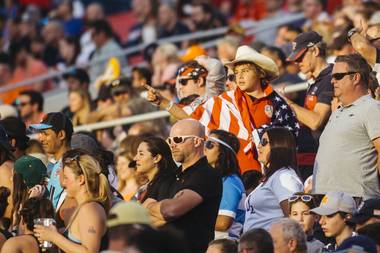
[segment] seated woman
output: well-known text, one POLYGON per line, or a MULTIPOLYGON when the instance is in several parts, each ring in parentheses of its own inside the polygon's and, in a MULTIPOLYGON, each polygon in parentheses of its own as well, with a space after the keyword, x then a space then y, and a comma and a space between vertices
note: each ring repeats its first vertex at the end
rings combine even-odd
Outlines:
POLYGON ((123 199, 127 201, 131 199, 136 193, 139 187, 136 176, 136 169, 134 165, 132 153, 128 151, 130 150, 126 150, 118 154, 116 160, 116 168, 118 179, 118 185, 117 189, 119 193, 123 196, 123 199))
POLYGON ((245 232, 254 228, 263 228, 267 230, 274 221, 289 215, 289 211, 288 198, 295 193, 303 191, 303 185, 299 177, 296 172, 297 168, 296 151, 296 143, 293 134, 286 128, 275 127, 266 129, 262 136, 258 149, 258 160, 262 163, 264 172, 264 178, 257 188, 252 191, 247 197, 245 204, 246 212, 245 216, 244 231, 245 232))
POLYGON ((42 252, 39 247, 39 243, 33 232, 34 223, 34 219, 41 218, 54 218, 54 210, 52 205, 50 201, 46 199, 31 198, 26 200, 20 212, 21 219, 19 227, 20 235, 11 238, 6 241, 1 250, 2 253, 16 252, 21 253, 37 253, 42 252))
POLYGON ((296 220, 301 226, 303 230, 307 236, 307 243, 308 253, 314 253, 321 252, 325 245, 314 237, 314 226, 318 221, 319 216, 309 211, 317 206, 313 197, 314 196, 302 193, 298 193, 291 196, 288 200, 290 208, 289 218, 296 220))
POLYGON ((45 189, 42 185, 45 178, 47 174, 47 169, 44 163, 40 159, 30 156, 25 155, 17 159, 14 164, 13 184, 12 197, 13 214, 12 219, 12 230, 17 230, 17 227, 20 221, 20 216, 19 212, 22 208, 23 204, 28 198, 42 196, 44 193, 45 189))
POLYGON ((69 107, 70 111, 73 115, 72 120, 73 126, 78 126, 87 123, 87 118, 91 110, 91 101, 90 96, 87 91, 86 91, 82 89, 76 89, 74 90, 70 90, 69 93, 69 107))
POLYGON ((8 228, 7 224, 6 224, 4 216, 6 209, 8 205, 8 198, 10 195, 10 191, 8 188, 1 186, 0 187, 0 252, 1 250, 1 249, 6 240, 12 237, 12 234, 7 230, 8 228))
POLYGON ((151 136, 153 137, 144 138, 138 147, 136 156, 133 158, 136 163, 136 170, 137 174, 144 174, 147 180, 147 183, 141 187, 137 193, 138 200, 142 203, 147 199, 150 198, 154 199, 158 201, 168 197, 171 184, 175 179, 175 172, 177 167, 172 157, 171 150, 166 141, 160 138, 151 136))
POLYGON ((78 204, 63 235, 58 232, 55 226, 44 227, 42 226, 35 226, 35 234, 40 241, 50 241, 63 251, 67 253, 75 253, 79 252, 88 253, 96 253, 103 249, 105 245, 101 245, 102 239, 106 232, 106 219, 111 203, 111 190, 106 176, 101 173, 101 168, 96 159, 87 154, 83 155, 79 151, 74 149, 66 152, 62 158, 63 164, 62 172, 63 176, 63 182, 68 196, 75 198, 78 204))
POLYGON ((242 231, 244 220, 245 211, 244 207, 245 193, 244 186, 240 178, 239 165, 235 154, 239 151, 240 145, 239 141, 236 136, 223 130, 212 130, 207 141, 206 142, 204 151, 210 165, 221 173, 223 181, 223 191, 215 228, 216 232, 215 237, 217 239, 227 237, 239 238, 242 231))

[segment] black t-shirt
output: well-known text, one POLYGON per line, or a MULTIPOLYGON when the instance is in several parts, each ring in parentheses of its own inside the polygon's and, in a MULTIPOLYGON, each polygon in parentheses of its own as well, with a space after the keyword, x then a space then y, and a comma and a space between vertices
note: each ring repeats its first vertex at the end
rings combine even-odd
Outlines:
POLYGON ((213 240, 214 237, 215 225, 222 193, 222 179, 218 172, 209 165, 206 158, 204 156, 192 166, 183 171, 181 166, 176 175, 176 180, 172 186, 171 197, 172 199, 180 190, 188 189, 198 193, 203 199, 202 203, 197 206, 181 217, 168 223, 183 233, 184 239, 187 241, 192 253, 204 253, 208 247, 208 243, 213 240))
POLYGON ((144 196, 144 198, 142 202, 146 199, 148 198, 152 198, 158 201, 160 201, 167 198, 171 193, 171 189, 173 184, 175 180, 175 173, 168 172, 158 176, 157 178, 153 179, 151 183, 148 186, 146 196, 144 196))
MULTIPOLYGON (((315 83, 311 85, 307 91, 305 99, 304 107, 310 110, 314 110, 315 105, 318 103, 322 103, 330 105, 333 97, 333 86, 331 82, 332 76, 331 76, 333 65, 328 65, 328 67, 321 71, 317 78, 316 77, 315 83)), ((322 128, 315 131, 311 131, 311 129, 302 125, 298 141, 299 152, 307 152, 316 153, 319 145, 319 138, 324 128, 324 125, 322 128)))

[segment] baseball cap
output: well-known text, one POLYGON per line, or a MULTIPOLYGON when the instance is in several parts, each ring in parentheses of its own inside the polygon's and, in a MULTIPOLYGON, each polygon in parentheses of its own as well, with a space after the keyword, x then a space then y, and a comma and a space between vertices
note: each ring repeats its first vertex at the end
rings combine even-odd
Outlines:
POLYGON ((71 142, 71 148, 74 149, 81 149, 87 151, 90 155, 95 156, 97 155, 99 148, 99 147, 96 141, 90 136, 86 134, 80 133, 75 133, 72 135, 71 142))
POLYGON ((356 213, 355 211, 353 216, 350 220, 350 222, 357 224, 361 224, 373 217, 379 217, 380 219, 380 198, 374 198, 372 199, 368 199, 362 202, 362 203, 358 208, 357 212, 356 213))
POLYGON ((13 138, 20 142, 20 141, 26 144, 29 140, 29 138, 26 134, 26 128, 25 124, 21 119, 14 117, 8 117, 0 121, 3 126, 5 129, 8 135, 8 137, 13 138))
POLYGON ((0 147, 2 147, 10 151, 14 151, 14 148, 12 146, 9 142, 9 137, 5 129, 1 123, 0 126, 0 147))
POLYGON ((140 224, 151 225, 151 221, 149 215, 148 210, 138 203, 134 201, 130 201, 126 202, 118 202, 114 207, 111 208, 107 222, 107 227, 112 227, 120 225, 135 224, 140 224))
POLYGON ((21 157, 15 161, 14 166, 15 172, 16 172, 21 175, 22 175, 23 179, 28 187, 30 188, 38 184, 42 181, 43 177, 47 175, 47 169, 43 162, 39 159, 32 156, 31 156, 26 155, 21 157))
POLYGON ((70 77, 72 77, 76 79, 81 83, 90 83, 90 79, 88 74, 86 70, 79 68, 75 69, 74 70, 63 75, 64 79, 66 79, 70 77))
POLYGON ((355 235, 357 236, 352 236, 344 240, 339 246, 336 251, 337 252, 348 252, 343 250, 346 250, 351 249, 362 250, 358 252, 376 253, 377 251, 376 246, 376 242, 370 238, 362 235, 355 235))
POLYGON ((184 62, 192 61, 193 60, 197 57, 203 55, 207 55, 207 53, 205 49, 198 44, 196 44, 191 46, 186 50, 186 51, 184 55, 183 55, 179 58, 184 62))
POLYGON ((341 192, 328 192, 323 198, 321 202, 319 207, 310 210, 310 211, 319 215, 330 215, 339 212, 343 212, 353 214, 356 208, 356 203, 354 199, 349 195, 347 193, 341 192))
POLYGON ((123 77, 118 79, 113 80, 110 84, 111 90, 111 94, 114 95, 118 93, 126 93, 131 91, 132 83, 131 79, 127 77, 123 77))
POLYGON ((51 112, 53 113, 48 113, 42 120, 40 124, 34 124, 30 125, 30 129, 40 131, 42 130, 51 129, 57 132, 61 131, 61 130, 65 131, 66 135, 71 137, 73 132, 73 127, 72 123, 67 116, 60 112, 51 112))
POLYGON ((307 49, 312 47, 318 43, 322 41, 322 36, 318 34, 318 33, 314 31, 309 31, 311 32, 305 32, 298 35, 295 39, 293 43, 293 50, 292 52, 287 59, 289 61, 294 61, 298 59, 302 54, 306 52, 307 49))
POLYGON ((102 85, 104 86, 101 86, 98 92, 97 99, 95 100, 100 101, 98 100, 104 101, 112 98, 111 89, 111 87, 107 85, 102 85))

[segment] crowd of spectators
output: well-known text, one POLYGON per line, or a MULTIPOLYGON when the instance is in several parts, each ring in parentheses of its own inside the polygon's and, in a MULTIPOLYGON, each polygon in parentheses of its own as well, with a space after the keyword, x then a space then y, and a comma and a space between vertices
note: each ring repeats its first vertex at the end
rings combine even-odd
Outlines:
POLYGON ((129 23, 123 32, 117 31, 112 14, 120 14, 109 1, 49 0, 8 1, 0 5, 1 28, 0 52, 0 146, 0 252, 59 252, 114 253, 119 252, 262 253, 380 252, 380 56, 380 3, 376 1, 346 0, 297 0, 237 1, 215 0, 204 1, 138 0, 125 1, 122 10, 129 23), (76 127, 159 111, 167 111, 171 116, 82 132, 76 127), (161 43, 160 39, 197 32, 209 32, 226 27, 225 34, 161 43), (46 102, 49 92, 67 92, 66 100, 55 102, 63 108, 59 111, 51 110, 46 102), (63 75, 31 82, 23 86, 14 85, 53 70, 64 71, 63 75), (136 46, 144 49, 125 55, 124 49, 136 46), (259 23, 253 36, 246 28, 259 23), (307 90, 291 89, 307 83, 307 90), (278 22, 289 18, 293 21, 276 26, 278 22), (40 225, 37 218, 53 222, 40 225), (203 43, 215 41, 210 48, 203 43))

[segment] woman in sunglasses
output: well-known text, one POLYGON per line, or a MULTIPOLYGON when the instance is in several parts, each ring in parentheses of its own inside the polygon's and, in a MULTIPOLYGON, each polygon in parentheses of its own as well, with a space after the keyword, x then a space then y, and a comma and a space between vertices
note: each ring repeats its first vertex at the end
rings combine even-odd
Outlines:
POLYGON ((133 158, 136 163, 136 170, 138 177, 145 176, 147 182, 138 190, 137 197, 138 200, 143 203, 146 199, 150 198, 159 201, 168 197, 171 184, 175 179, 175 172, 177 167, 173 159, 169 145, 162 138, 151 136, 153 137, 148 137, 142 140, 138 147, 136 156, 133 158))
POLYGON ((258 149, 258 160, 263 166, 264 178, 257 188, 250 193, 247 198, 245 204, 246 210, 244 228, 244 232, 254 228, 261 228, 268 229, 274 221, 289 215, 289 211, 288 198, 297 192, 303 192, 303 185, 296 172, 297 168, 296 151, 296 143, 293 134, 286 128, 274 127, 276 128, 267 128, 263 134, 258 149))
POLYGON ((52 225, 48 227, 37 225, 35 227, 34 232, 39 241, 50 241, 60 249, 65 252, 81 252, 94 253, 106 248, 103 239, 105 239, 107 214, 108 214, 111 204, 112 193, 106 176, 101 173, 101 167, 95 158, 91 156, 74 149, 65 153, 62 159, 63 163, 62 173, 63 175, 63 184, 67 192, 67 196, 75 199, 78 205, 71 217, 64 234, 60 234, 55 226, 52 225))
POLYGON ((318 220, 318 216, 314 213, 310 212, 310 210, 317 207, 313 197, 314 196, 302 193, 297 193, 288 199, 290 209, 289 214, 289 218, 293 219, 299 223, 307 236, 307 243, 308 253, 314 253, 321 252, 325 245, 320 241, 314 238, 313 234, 314 232, 314 226, 318 220))
POLYGON ((210 165, 221 173, 223 181, 223 191, 215 228, 216 232, 216 238, 230 237, 239 238, 243 227, 245 213, 244 208, 245 193, 244 186, 240 178, 240 170, 236 155, 240 147, 240 143, 236 136, 223 130, 212 130, 206 142, 204 151, 210 165))

